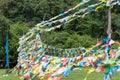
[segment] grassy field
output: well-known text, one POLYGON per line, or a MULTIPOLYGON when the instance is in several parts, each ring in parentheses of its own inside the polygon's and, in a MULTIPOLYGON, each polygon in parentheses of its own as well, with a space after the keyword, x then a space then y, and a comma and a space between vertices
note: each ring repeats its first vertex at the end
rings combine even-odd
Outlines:
MULTIPOLYGON (((85 71, 81 71, 77 70, 75 72, 74 70, 71 74, 70 72, 70 75, 68 76, 69 77, 62 80, 83 80, 86 74, 86 72, 85 71)), ((5 75, 5 70, 4 69, 0 69, 0 80, 20 80, 18 76, 17 77, 16 72, 8 75, 9 76, 2 76, 5 75)), ((89 75, 87 80, 103 80, 104 76, 104 73, 91 73, 93 74, 89 75)), ((120 72, 119 72, 115 73, 115 74, 112 80, 120 80, 119 75, 120 77, 120 72)), ((35 80, 37 80, 36 78, 35 80)))
POLYGON ((8 75, 7 77, 5 73, 6 73, 6 70, 4 69, 0 69, 0 80, 20 80, 16 73, 16 72, 8 75))

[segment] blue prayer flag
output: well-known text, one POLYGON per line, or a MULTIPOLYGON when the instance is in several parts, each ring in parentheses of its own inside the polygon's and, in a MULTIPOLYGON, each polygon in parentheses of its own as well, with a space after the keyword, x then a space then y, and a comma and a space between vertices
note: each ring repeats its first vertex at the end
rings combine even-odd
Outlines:
POLYGON ((9 57, 8 56, 9 52, 8 48, 9 50, 8 45, 8 34, 6 37, 6 47, 5 45, 6 53, 6 63, 5 67, 8 68, 9 66, 9 57))

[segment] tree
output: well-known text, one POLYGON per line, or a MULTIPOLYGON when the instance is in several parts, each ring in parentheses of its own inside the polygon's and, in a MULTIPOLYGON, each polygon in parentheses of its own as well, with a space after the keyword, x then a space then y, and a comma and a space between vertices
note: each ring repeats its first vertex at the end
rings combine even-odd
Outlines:
POLYGON ((19 45, 18 42, 19 42, 19 38, 23 35, 27 33, 29 28, 28 27, 25 23, 15 23, 17 24, 12 24, 10 27, 10 38, 9 45, 9 49, 10 55, 9 53, 10 56, 9 57, 11 62, 16 63, 17 63, 17 58, 18 54, 17 50, 19 45))
POLYGON ((120 14, 113 14, 113 19, 112 23, 113 33, 112 38, 116 40, 119 40, 120 42, 119 38, 120 40, 120 14))
POLYGON ((10 21, 2 15, 0 13, 0 59, 6 60, 5 59, 5 40, 6 42, 5 38, 6 40, 6 35, 9 34, 10 21))
MULTIPOLYGON (((5 57, 5 37, 7 32, 9 34, 9 38, 10 56, 10 61, 16 62, 17 56, 17 49, 19 45, 18 42, 20 37, 28 31, 28 28, 34 27, 35 24, 40 22, 44 20, 47 20, 53 17, 58 15, 63 12, 69 9, 74 7, 77 4, 79 4, 80 0, 0 0, 0 55, 0 59, 4 59, 5 57), (10 26, 10 31, 9 29, 10 26), (15 59, 13 58, 16 57, 15 59)), ((79 18, 67 24, 63 25, 62 24, 62 28, 51 32, 45 33, 42 34, 42 41, 47 44, 57 47, 64 48, 78 47, 81 46, 90 47, 90 45, 93 45, 98 37, 102 39, 106 37, 107 21, 107 8, 108 7, 100 9, 98 12, 94 12, 88 15, 87 15, 83 18, 79 18)), ((117 40, 119 40, 120 38, 120 19, 119 15, 120 11, 119 6, 114 6, 112 9, 112 28, 113 32, 112 35, 112 39, 117 40)), ((67 15, 69 15, 79 10, 80 9, 90 5, 91 4, 93 4, 100 1, 96 0, 93 0, 88 3, 84 5, 73 11, 72 11, 67 15)))

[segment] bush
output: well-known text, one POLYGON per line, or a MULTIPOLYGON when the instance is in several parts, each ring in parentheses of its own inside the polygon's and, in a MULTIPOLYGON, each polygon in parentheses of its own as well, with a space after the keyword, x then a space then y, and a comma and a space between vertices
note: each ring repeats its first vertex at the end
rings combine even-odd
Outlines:
POLYGON ((76 33, 71 35, 67 32, 63 32, 65 31, 61 32, 56 32, 46 33, 42 34, 42 38, 41 38, 44 43, 57 47, 62 48, 73 48, 81 46, 86 47, 91 47, 89 46, 94 45, 96 40, 90 36, 86 35, 83 35, 81 36, 77 34, 76 33))

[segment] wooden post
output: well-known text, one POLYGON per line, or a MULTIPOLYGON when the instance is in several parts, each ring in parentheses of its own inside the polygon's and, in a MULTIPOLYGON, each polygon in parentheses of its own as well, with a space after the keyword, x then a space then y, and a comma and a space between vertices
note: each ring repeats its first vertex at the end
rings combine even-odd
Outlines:
POLYGON ((111 26, 111 9, 109 7, 108 14, 108 26, 107 30, 108 38, 111 38, 112 31, 111 26))
MULTIPOLYGON (((109 6, 108 13, 108 29, 107 30, 108 38, 111 38, 112 31, 111 26, 111 8, 109 6)), ((112 80, 112 77, 109 73, 109 80, 112 80)), ((108 61, 109 59, 109 54, 108 56, 109 52, 107 55, 108 61)))

